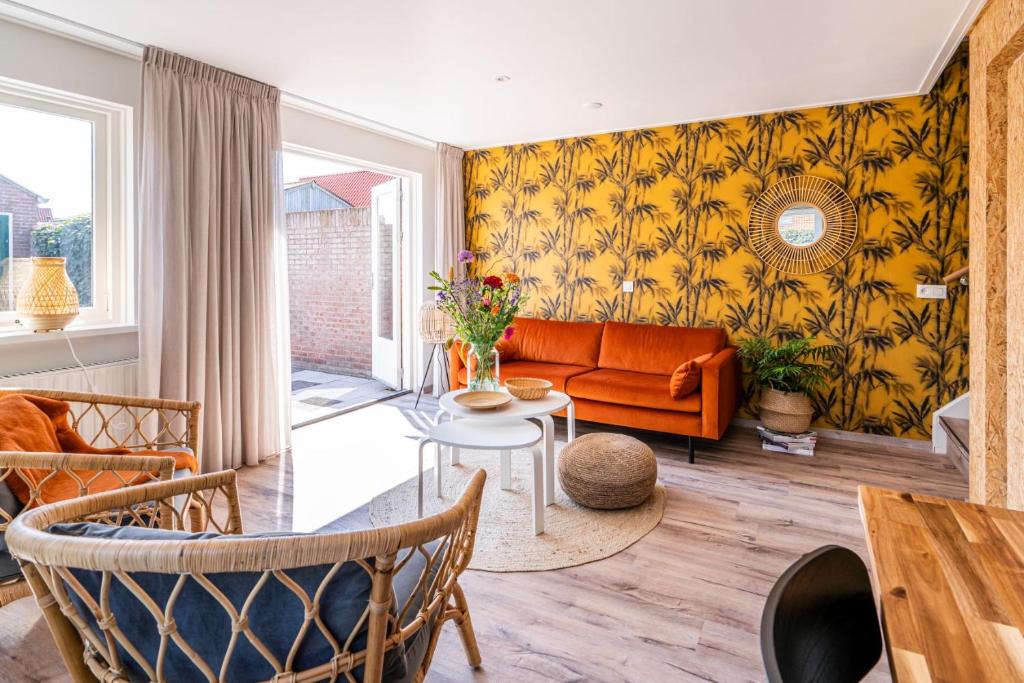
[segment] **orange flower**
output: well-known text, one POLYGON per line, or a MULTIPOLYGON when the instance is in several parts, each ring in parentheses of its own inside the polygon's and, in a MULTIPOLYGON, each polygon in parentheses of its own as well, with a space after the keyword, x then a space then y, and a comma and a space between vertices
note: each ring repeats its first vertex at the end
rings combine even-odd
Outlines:
POLYGON ((493 316, 497 316, 500 311, 500 307, 498 304, 494 304, 491 309, 491 313, 493 316))
POLYGON ((514 273, 509 272, 504 274, 504 277, 507 282, 514 284, 520 283, 520 277, 514 273))

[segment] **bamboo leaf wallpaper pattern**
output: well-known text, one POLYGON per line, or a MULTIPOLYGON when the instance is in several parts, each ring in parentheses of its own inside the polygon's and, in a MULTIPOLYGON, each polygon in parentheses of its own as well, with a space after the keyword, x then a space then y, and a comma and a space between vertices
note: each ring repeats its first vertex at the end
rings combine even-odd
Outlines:
POLYGON ((808 333, 843 349, 828 386, 817 399, 818 426, 913 438, 929 438, 931 411, 967 390, 967 295, 965 287, 950 287, 948 300, 916 299, 918 282, 934 283, 967 262, 968 104, 967 53, 964 45, 928 95, 565 139, 467 152, 465 163, 467 241, 485 269, 519 271, 531 294, 527 315, 566 320, 614 320, 688 326, 723 325, 733 340, 763 334, 783 340, 808 333), (822 273, 800 276, 775 271, 755 257, 747 242, 746 224, 751 204, 774 182, 801 173, 836 181, 851 197, 858 213, 859 238, 846 258, 822 273), (622 292, 623 281, 633 281, 633 292, 622 292))

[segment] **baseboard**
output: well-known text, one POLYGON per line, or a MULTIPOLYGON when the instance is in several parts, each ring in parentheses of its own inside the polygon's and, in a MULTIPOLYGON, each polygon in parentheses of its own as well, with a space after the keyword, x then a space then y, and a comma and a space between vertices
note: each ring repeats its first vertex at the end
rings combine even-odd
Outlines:
MULTIPOLYGON (((832 429, 813 427, 820 437, 829 439, 891 447, 905 448, 927 452, 932 452, 930 441, 848 431, 832 429)), ((735 418, 729 424, 739 427, 753 429, 760 425, 760 421, 755 419, 735 418)))

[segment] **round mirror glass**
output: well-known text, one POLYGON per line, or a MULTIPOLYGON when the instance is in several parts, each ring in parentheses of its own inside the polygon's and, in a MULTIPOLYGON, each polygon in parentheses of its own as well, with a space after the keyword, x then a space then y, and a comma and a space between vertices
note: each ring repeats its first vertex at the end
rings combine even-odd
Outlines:
POLYGON ((825 219, 821 210, 811 204, 795 204, 785 209, 779 217, 777 228, 782 239, 787 243, 794 246, 807 246, 817 241, 823 234, 825 227, 825 219))

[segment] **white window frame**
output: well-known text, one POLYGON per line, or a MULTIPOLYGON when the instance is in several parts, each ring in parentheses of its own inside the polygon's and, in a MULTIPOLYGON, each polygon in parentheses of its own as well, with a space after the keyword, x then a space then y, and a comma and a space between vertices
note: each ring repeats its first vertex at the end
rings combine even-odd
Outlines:
MULTIPOLYGON (((0 77, 0 104, 90 121, 93 126, 93 306, 84 309, 68 329, 115 325, 134 324, 134 292, 132 287, 134 262, 133 149, 133 111, 132 107, 11 79, 0 77)), ((16 312, 0 312, 0 334, 27 332, 16 321, 16 312)))
MULTIPOLYGON (((8 253, 4 254, 0 253, 0 264, 7 258, 13 258, 14 243, 13 236, 13 214, 9 212, 0 212, 0 216, 7 216, 8 242, 8 253)), ((12 291, 8 293, 8 301, 12 301, 15 293, 12 291)), ((9 280, 5 285, 13 289, 13 280, 9 280)))

